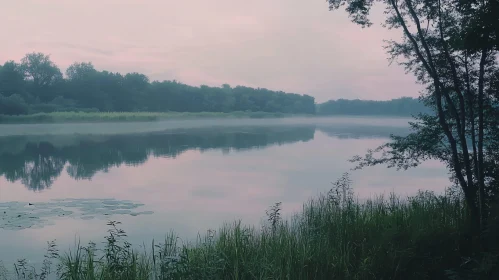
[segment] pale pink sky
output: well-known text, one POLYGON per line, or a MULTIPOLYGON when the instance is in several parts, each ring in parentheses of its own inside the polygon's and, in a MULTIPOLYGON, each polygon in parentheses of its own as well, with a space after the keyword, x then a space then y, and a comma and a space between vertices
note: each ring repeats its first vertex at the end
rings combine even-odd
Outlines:
POLYGON ((312 95, 319 101, 338 98, 387 99, 403 96, 417 96, 419 88, 411 75, 405 75, 403 69, 396 65, 389 66, 383 48, 383 39, 400 36, 398 32, 387 31, 377 24, 368 30, 352 24, 344 11, 329 12, 326 0, 183 0, 90 0, 80 1, 58 0, 17 0, 1 2, 0 21, 2 40, 0 47, 0 63, 10 60, 19 61, 26 53, 35 51, 50 54, 52 59, 63 71, 73 62, 91 61, 98 70, 145 73, 153 80, 176 80, 193 85, 205 84, 215 86, 225 83, 265 88, 312 95))

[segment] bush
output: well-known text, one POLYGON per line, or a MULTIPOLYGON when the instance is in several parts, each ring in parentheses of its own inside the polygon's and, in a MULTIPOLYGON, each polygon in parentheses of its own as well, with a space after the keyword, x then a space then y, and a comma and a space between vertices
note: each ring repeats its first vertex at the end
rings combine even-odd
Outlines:
POLYGON ((6 97, 0 94, 0 114, 9 115, 20 115, 27 114, 29 110, 29 108, 22 96, 18 94, 14 94, 8 97, 6 97))
POLYGON ((34 114, 39 113, 50 113, 58 111, 60 108, 58 105, 50 103, 40 103, 38 104, 34 104, 30 106, 30 113, 34 114))

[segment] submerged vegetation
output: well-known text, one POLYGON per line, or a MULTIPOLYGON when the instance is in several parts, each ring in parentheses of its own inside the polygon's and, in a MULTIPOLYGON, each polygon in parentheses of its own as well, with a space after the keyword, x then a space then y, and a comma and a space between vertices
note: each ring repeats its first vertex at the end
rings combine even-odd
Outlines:
MULTIPOLYGON (((153 242, 148 246, 137 248, 126 241, 126 233, 119 229, 119 223, 111 221, 104 248, 99 248, 94 242, 86 246, 77 244, 74 250, 62 253, 50 242, 45 260, 38 272, 26 265, 26 260, 19 260, 10 275, 3 269, 3 279, 45 279, 50 272, 61 279, 300 279, 465 279, 470 275, 487 279, 498 276, 498 248, 490 247, 488 253, 479 255, 463 233, 467 223, 467 209, 461 196, 453 194, 437 195, 430 192, 421 192, 415 196, 403 199, 394 195, 363 201, 354 200, 348 176, 343 176, 328 193, 321 195, 305 204, 302 211, 289 220, 281 219, 281 204, 277 203, 267 211, 268 221, 261 227, 243 226, 241 222, 227 224, 217 231, 210 230, 192 243, 184 243, 173 233, 169 234, 162 243, 153 242)), ((497 231, 487 237, 493 239, 497 231)))

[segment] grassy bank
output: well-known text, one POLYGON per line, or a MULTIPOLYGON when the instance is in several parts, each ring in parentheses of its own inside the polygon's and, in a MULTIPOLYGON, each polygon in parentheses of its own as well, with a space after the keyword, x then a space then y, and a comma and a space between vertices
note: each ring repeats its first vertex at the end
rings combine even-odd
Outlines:
POLYGON ((0 115, 0 123, 53 123, 76 122, 130 122, 153 121, 173 119, 189 119, 212 118, 277 118, 295 116, 290 114, 261 112, 231 112, 227 113, 217 112, 200 112, 196 113, 184 112, 55 112, 51 113, 42 113, 27 115, 0 115))
MULTIPOLYGON (((56 274, 59 279, 268 279, 469 279, 476 278, 459 278, 460 270, 472 271, 483 279, 494 279, 492 273, 497 273, 497 256, 489 255, 490 264, 482 260, 477 264, 462 257, 472 255, 464 234, 466 210, 461 199, 450 196, 439 196, 426 192, 404 200, 394 196, 359 202, 346 192, 332 191, 306 203, 300 213, 290 220, 285 221, 280 218, 280 205, 278 204, 268 210, 268 223, 262 228, 244 226, 239 222, 225 225, 217 231, 209 231, 194 243, 184 244, 172 233, 160 245, 155 242, 139 250, 133 250, 131 245, 126 242, 126 234, 119 230, 119 224, 111 223, 105 247, 98 249, 94 243, 87 246, 77 246, 72 252, 57 253, 51 244, 44 265, 48 269, 51 264, 58 267, 56 274)), ((32 271, 22 261, 17 264, 13 279, 20 275, 29 275, 32 271)), ((37 278, 42 280, 43 272, 48 270, 41 269, 37 278)))

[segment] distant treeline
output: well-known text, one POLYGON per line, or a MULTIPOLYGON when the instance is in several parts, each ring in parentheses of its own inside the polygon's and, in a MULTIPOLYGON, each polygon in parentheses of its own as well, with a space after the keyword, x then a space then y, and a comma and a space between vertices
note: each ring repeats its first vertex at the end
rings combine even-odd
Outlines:
POLYGON ((196 87, 187 85, 174 81, 150 81, 148 77, 139 73, 128 73, 124 75, 107 71, 97 71, 91 63, 75 63, 69 66, 64 76, 60 69, 51 61, 49 56, 41 53, 29 53, 18 63, 10 60, 0 67, 0 114, 9 115, 20 115, 44 112, 65 111, 110 112, 108 111, 131 112, 141 111, 160 112, 174 111, 179 112, 230 112, 235 111, 274 112, 300 114, 315 114, 315 100, 312 96, 273 91, 261 88, 253 88, 241 86, 233 87, 225 84, 221 87, 214 87, 204 86, 196 87))
POLYGON ((64 76, 58 66, 51 61, 49 56, 41 53, 29 53, 19 62, 9 61, 0 66, 0 115, 23 115, 39 113, 64 112, 221 112, 262 112, 296 114, 343 115, 377 115, 408 116, 429 110, 417 100, 407 97, 385 101, 353 100, 338 99, 315 105, 315 97, 266 89, 241 86, 231 87, 228 83, 216 88, 204 85, 199 87, 191 86, 174 81, 150 81, 148 77, 139 73, 131 73, 123 74, 96 70, 90 62, 75 63, 68 67, 64 76))
POLYGON ((430 113, 431 109, 427 107, 417 99, 406 97, 385 101, 363 100, 347 100, 345 99, 331 100, 321 104, 317 105, 317 115, 373 115, 396 116, 407 116, 416 115, 420 113, 430 113))

